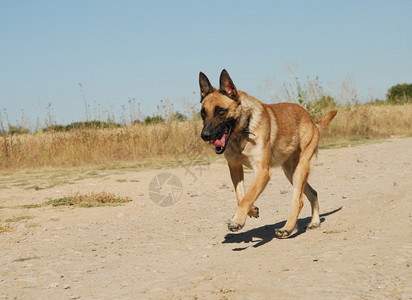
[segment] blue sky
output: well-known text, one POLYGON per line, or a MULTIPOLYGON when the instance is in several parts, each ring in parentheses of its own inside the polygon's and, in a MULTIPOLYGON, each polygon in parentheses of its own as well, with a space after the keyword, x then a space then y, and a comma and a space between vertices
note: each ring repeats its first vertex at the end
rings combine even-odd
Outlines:
POLYGON ((217 85, 220 72, 224 67, 228 70, 237 87, 256 97, 264 98, 263 86, 266 79, 270 78, 278 90, 283 84, 292 82, 291 67, 300 79, 319 77, 321 84, 329 93, 334 94, 342 83, 349 80, 355 85, 361 101, 368 101, 372 98, 384 98, 388 88, 397 83, 412 83, 412 1, 185 1, 18 1, 0 0, 0 107, 4 120, 6 110, 9 121, 14 124, 22 123, 22 111, 32 124, 47 118, 47 105, 51 103, 50 113, 57 124, 85 120, 85 101, 89 106, 92 119, 98 109, 114 112, 118 120, 123 107, 129 107, 128 99, 134 98, 145 115, 154 114, 161 99, 171 101, 178 108, 184 103, 197 104, 199 99, 198 84, 198 71, 206 73, 213 84, 217 85))

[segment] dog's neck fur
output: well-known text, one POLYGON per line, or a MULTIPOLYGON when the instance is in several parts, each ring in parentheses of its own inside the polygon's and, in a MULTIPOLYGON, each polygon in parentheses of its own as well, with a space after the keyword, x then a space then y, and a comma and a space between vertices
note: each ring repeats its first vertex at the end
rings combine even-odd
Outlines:
MULTIPOLYGON (((264 110, 261 102, 242 91, 238 91, 239 96, 238 101, 242 104, 238 106, 239 112, 240 117, 236 121, 237 124, 233 133, 232 134, 232 138, 229 142, 229 148, 236 153, 240 153, 248 142, 257 138, 256 134, 259 124, 257 123, 261 116, 264 110)), ((228 150, 224 153, 228 152, 228 150)))
POLYGON ((246 93, 238 90, 239 94, 239 100, 241 104, 241 110, 242 108, 241 116, 239 119, 239 125, 241 129, 242 127, 242 132, 249 133, 253 133, 257 126, 256 121, 260 116, 263 110, 262 103, 256 99, 250 96, 246 93), (252 111, 255 113, 252 116, 252 111))

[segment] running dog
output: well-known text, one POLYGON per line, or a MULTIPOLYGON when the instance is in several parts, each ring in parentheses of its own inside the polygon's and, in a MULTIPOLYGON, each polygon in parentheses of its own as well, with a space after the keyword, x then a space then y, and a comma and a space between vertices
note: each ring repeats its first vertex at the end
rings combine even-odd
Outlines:
POLYGON ((293 201, 290 215, 284 227, 276 230, 277 236, 281 238, 289 236, 295 227, 301 210, 303 206, 303 192, 311 202, 312 216, 308 229, 320 227, 319 207, 317 193, 307 182, 310 170, 311 161, 318 149, 320 130, 325 129, 337 113, 337 110, 330 111, 315 123, 306 110, 297 104, 289 103, 265 104, 243 92, 237 90, 227 71, 223 70, 220 76, 220 86, 218 90, 213 87, 206 75, 200 72, 199 79, 201 102, 201 115, 204 125, 200 137, 214 146, 217 154, 224 154, 229 166, 230 174, 235 190, 238 206, 235 214, 232 219, 228 221, 228 229, 234 232, 242 229, 248 216, 257 218, 260 210, 254 206, 254 202, 264 189, 270 178, 270 168, 281 166, 286 176, 293 186, 293 201), (243 165, 253 170, 256 175, 247 192, 244 191, 244 176, 243 165))

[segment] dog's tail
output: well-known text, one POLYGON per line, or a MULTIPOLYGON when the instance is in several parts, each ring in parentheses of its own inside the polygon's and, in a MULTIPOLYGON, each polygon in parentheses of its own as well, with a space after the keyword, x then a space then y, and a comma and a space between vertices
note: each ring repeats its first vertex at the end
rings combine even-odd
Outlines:
POLYGON ((316 124, 320 131, 324 130, 329 124, 336 115, 337 114, 338 110, 334 110, 329 112, 320 118, 316 123, 316 124))

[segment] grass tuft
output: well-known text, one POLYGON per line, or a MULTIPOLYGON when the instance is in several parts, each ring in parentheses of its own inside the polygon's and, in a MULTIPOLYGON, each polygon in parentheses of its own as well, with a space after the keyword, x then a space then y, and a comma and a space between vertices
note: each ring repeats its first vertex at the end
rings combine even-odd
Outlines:
POLYGON ((71 196, 55 199, 45 202, 45 205, 60 206, 75 206, 86 207, 107 206, 111 206, 120 205, 132 201, 129 197, 120 197, 110 193, 102 192, 95 193, 83 194, 77 193, 71 196))
POLYGON ((14 223, 21 222, 19 221, 32 219, 35 217, 31 216, 19 216, 21 217, 16 217, 10 218, 5 220, 5 222, 14 223))
POLYGON ((0 234, 5 232, 9 232, 13 230, 12 229, 8 224, 5 226, 0 225, 0 234))

